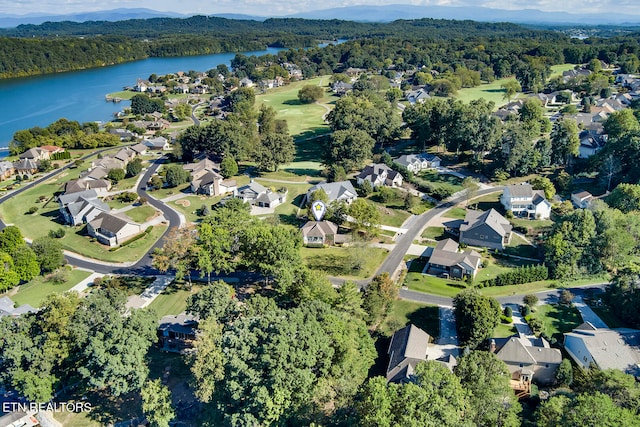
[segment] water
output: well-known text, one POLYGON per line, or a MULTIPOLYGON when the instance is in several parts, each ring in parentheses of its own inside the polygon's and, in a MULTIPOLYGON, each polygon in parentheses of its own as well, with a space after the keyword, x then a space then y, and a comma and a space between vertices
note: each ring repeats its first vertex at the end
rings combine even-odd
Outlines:
MULTIPOLYGON (((106 122, 112 120, 114 113, 119 111, 127 104, 106 102, 104 95, 122 90, 126 86, 133 86, 138 78, 146 79, 153 73, 160 75, 190 70, 207 71, 222 63, 229 66, 236 53, 224 53, 211 55, 169 58, 153 58, 122 64, 94 69, 16 79, 0 80, 0 147, 6 147, 16 131, 37 126, 44 127, 60 118, 64 118, 80 122, 99 121, 106 122)), ((268 48, 263 51, 243 52, 247 55, 277 54, 282 48, 268 48)), ((0 157, 6 156, 7 152, 0 150, 0 157)))

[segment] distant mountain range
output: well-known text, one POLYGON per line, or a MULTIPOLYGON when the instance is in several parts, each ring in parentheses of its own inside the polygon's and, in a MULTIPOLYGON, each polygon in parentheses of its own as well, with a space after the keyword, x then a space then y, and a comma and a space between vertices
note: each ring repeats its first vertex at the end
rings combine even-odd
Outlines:
MULTIPOLYGON (((547 12, 533 9, 513 10, 495 9, 480 7, 424 6, 399 4, 380 6, 353 6, 312 11, 286 16, 287 17, 311 19, 337 19, 364 22, 388 22, 400 19, 418 19, 423 18, 469 20, 484 22, 508 22, 526 24, 611 25, 640 25, 640 15, 618 14, 614 13, 602 14, 586 14, 559 12, 547 12)), ((0 15, 0 28, 11 28, 23 24, 40 24, 47 21, 57 22, 62 21, 84 22, 89 21, 117 21, 131 19, 144 19, 160 17, 170 17, 183 18, 189 15, 170 12, 161 12, 149 9, 138 8, 136 9, 119 9, 61 15, 0 15)), ((230 19, 263 21, 269 17, 230 13, 213 15, 230 19)))
POLYGON ((71 21, 75 22, 98 21, 117 21, 133 19, 144 19, 162 17, 170 17, 183 18, 188 16, 172 12, 163 12, 142 8, 122 8, 117 9, 93 12, 82 12, 73 14, 55 15, 30 14, 28 15, 6 15, 0 14, 0 28, 12 28, 22 24, 31 24, 38 25, 48 21, 52 22, 71 21))

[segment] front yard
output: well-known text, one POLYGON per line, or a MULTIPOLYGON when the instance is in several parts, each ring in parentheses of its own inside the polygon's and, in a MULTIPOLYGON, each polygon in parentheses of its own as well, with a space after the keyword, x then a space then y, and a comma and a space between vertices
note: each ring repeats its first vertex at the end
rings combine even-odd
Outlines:
POLYGON ((343 277, 349 279, 363 279, 371 277, 385 258, 388 252, 386 249, 366 247, 357 249, 344 247, 314 248, 310 248, 302 247, 301 252, 302 259, 308 267, 314 270, 322 271, 331 276, 343 277))
POLYGON ((582 323, 582 319, 578 310, 572 306, 567 306, 560 304, 545 304, 536 307, 536 311, 526 318, 530 318, 539 320, 542 324, 541 332, 547 336, 552 337, 561 342, 563 333, 569 332, 582 323))
POLYGON ((23 304, 28 304, 34 307, 39 307, 46 297, 54 293, 64 293, 80 282, 88 277, 91 273, 87 271, 74 269, 70 271, 67 281, 63 283, 57 284, 51 281, 47 281, 46 277, 39 276, 24 284, 0 296, 8 296, 19 306, 23 304))

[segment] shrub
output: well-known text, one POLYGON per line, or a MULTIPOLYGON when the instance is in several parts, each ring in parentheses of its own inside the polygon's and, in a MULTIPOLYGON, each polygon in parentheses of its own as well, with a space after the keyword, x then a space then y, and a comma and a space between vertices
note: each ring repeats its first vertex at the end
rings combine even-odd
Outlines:
POLYGON ((497 277, 483 281, 485 287, 496 286, 505 286, 521 284, 539 281, 547 279, 549 274, 548 269, 545 265, 537 265, 535 266, 525 266, 516 268, 504 273, 499 274, 497 277))
POLYGON ((69 273, 68 269, 64 268, 58 268, 53 272, 46 277, 47 281, 51 282, 55 284, 61 284, 66 282, 69 278, 69 273))
POLYGON ((117 199, 125 203, 131 203, 137 200, 138 199, 138 195, 136 193, 132 192, 125 192, 118 194, 117 199))
POLYGON ((538 297, 534 294, 528 294, 524 296, 523 299, 524 304, 531 307, 531 306, 535 306, 538 302, 538 297))
POLYGON ((33 206, 31 207, 27 210, 27 214, 34 214, 38 211, 38 207, 37 206, 33 206))
POLYGON ((511 307, 510 306, 506 306, 504 310, 504 316, 510 318, 512 317, 513 312, 511 307))
POLYGON ((64 237, 66 233, 65 229, 61 228, 54 230, 50 230, 48 234, 50 236, 48 237, 56 238, 60 238, 64 237))
POLYGON ((526 317, 531 315, 531 310, 530 306, 526 305, 525 305, 522 310, 522 315, 526 317))

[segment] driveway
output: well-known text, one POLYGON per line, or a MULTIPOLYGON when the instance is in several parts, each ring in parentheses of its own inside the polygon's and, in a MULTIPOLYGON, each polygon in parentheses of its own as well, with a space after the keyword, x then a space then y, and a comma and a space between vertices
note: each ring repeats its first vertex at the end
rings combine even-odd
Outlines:
POLYGON ((520 312, 520 306, 517 304, 505 304, 505 306, 511 307, 512 311, 512 315, 513 323, 518 333, 523 334, 528 336, 533 335, 533 332, 528 325, 523 317, 520 312))
POLYGON ((608 327, 590 307, 586 304, 581 296, 575 296, 573 300, 573 304, 579 312, 584 322, 588 322, 592 324, 595 328, 604 328, 608 329, 608 327))

